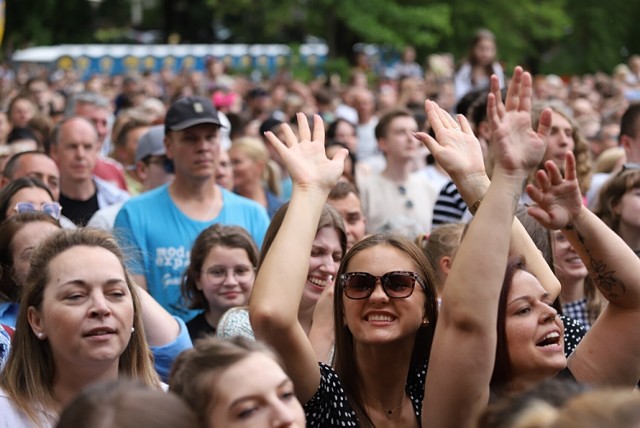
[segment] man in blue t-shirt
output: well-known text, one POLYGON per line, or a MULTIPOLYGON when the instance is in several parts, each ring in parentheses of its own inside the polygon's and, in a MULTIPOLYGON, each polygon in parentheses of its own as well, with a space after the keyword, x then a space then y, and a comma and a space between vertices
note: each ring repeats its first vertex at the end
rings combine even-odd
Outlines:
POLYGON ((269 222, 266 210, 257 203, 229 192, 214 183, 219 150, 219 133, 221 125, 216 110, 208 99, 193 96, 179 99, 168 110, 165 122, 165 144, 167 157, 173 161, 176 178, 170 183, 131 199, 123 207, 116 218, 114 230, 124 248, 133 250, 135 256, 129 267, 137 282, 148 290, 153 297, 171 313, 188 321, 197 313, 185 309, 180 294, 181 277, 189 261, 192 244, 201 231, 215 223, 237 225, 246 228, 260 247, 269 222))

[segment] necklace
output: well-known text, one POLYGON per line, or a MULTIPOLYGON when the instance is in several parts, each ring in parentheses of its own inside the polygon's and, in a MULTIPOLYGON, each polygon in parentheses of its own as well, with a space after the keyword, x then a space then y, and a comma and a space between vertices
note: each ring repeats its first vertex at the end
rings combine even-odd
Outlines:
POLYGON ((375 397, 367 393, 367 395, 375 401, 384 411, 387 415, 387 416, 390 420, 396 412, 400 415, 402 408, 404 400, 404 393, 399 403, 395 407, 391 409, 387 409, 381 401, 380 401, 375 397))

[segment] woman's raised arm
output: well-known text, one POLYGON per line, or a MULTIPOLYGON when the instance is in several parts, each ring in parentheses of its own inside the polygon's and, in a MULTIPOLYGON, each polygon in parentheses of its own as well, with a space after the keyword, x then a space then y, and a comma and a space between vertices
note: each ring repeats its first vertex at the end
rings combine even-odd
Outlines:
POLYGON ((640 334, 638 328, 640 324, 640 260, 622 239, 582 204, 575 168, 575 158, 570 151, 566 156, 565 165, 566 175, 564 179, 557 166, 552 162, 545 163, 545 170, 538 171, 536 176, 537 186, 529 185, 527 191, 537 206, 529 208, 529 213, 548 229, 561 229, 586 266, 593 281, 609 303, 569 359, 568 365, 575 378, 582 382, 599 385, 621 385, 636 386, 640 377, 640 334))
MULTIPOLYGON (((473 427, 478 414, 486 407, 489 397, 489 387, 496 354, 498 304, 507 263, 512 225, 517 204, 521 195, 523 183, 529 172, 541 159, 545 149, 542 137, 531 129, 530 105, 531 91, 531 76, 517 68, 509 88, 506 106, 502 104, 501 98, 494 93, 489 94, 488 114, 494 136, 491 146, 496 162, 492 180, 461 244, 446 282, 427 373, 423 417, 423 426, 444 427, 473 427)), ((456 122, 434 104, 427 101, 427 111, 438 140, 426 139, 427 145, 437 159, 439 151, 447 150, 440 137, 444 134, 460 142, 472 139, 471 129, 464 117, 458 116, 462 126, 459 130, 456 122)))
POLYGON ((298 113, 299 140, 288 125, 283 125, 284 141, 280 141, 273 133, 268 132, 266 136, 284 161, 293 181, 293 189, 289 206, 281 226, 258 271, 249 305, 251 323, 257 338, 265 341, 277 350, 283 359, 289 375, 293 380, 298 398, 303 404, 313 396, 320 383, 320 372, 316 356, 308 338, 298 320, 298 310, 309 266, 309 259, 322 207, 329 193, 342 173, 346 150, 340 151, 330 161, 325 154, 323 121, 318 115, 314 116, 313 138, 306 116, 298 113))

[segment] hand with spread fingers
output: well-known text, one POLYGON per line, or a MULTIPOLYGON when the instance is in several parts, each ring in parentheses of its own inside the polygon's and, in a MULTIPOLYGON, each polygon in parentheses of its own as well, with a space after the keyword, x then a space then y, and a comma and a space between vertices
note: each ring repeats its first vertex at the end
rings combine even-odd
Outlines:
POLYGON ((482 151, 478 140, 475 136, 466 118, 462 115, 457 116, 459 123, 447 112, 432 101, 428 100, 425 103, 425 110, 430 124, 435 134, 436 139, 423 132, 416 133, 416 137, 428 148, 436 160, 454 180, 475 174, 486 175, 482 151))
POLYGON ((582 202, 576 171, 576 162, 572 152, 566 152, 565 165, 566 176, 563 178, 561 171, 553 161, 546 161, 544 170, 539 170, 536 174, 536 186, 529 184, 526 188, 527 193, 536 204, 528 208, 528 213, 547 229, 561 229, 572 223, 581 212, 582 202))
POLYGON ((325 152, 324 143, 324 127, 322 119, 318 115, 314 115, 313 137, 307 119, 304 114, 298 112, 297 116, 300 139, 297 138, 289 125, 283 123, 284 143, 271 132, 265 134, 267 138, 274 147, 284 162, 295 186, 302 188, 319 188, 327 192, 333 188, 341 175, 344 168, 344 160, 348 154, 346 149, 337 152, 333 159, 328 159, 325 152))
POLYGON ((552 112, 548 109, 542 113, 537 131, 532 130, 531 118, 532 78, 528 72, 523 72, 522 67, 516 67, 507 92, 505 103, 503 104, 498 80, 496 76, 491 77, 491 91, 488 96, 487 113, 492 133, 492 140, 489 148, 493 151, 496 167, 510 174, 525 175, 539 164, 545 152, 544 136, 550 132, 552 112))

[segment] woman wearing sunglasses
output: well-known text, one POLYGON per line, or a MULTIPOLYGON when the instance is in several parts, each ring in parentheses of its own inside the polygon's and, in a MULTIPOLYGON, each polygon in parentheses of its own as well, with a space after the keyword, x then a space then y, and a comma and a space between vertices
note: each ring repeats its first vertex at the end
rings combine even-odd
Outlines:
POLYGON ((436 297, 431 270, 421 250, 407 240, 389 235, 378 235, 367 238, 356 244, 344 258, 338 271, 334 303, 335 354, 334 367, 319 363, 311 343, 298 319, 298 309, 309 267, 309 258, 320 214, 328 194, 340 177, 347 152, 341 149, 330 161, 325 155, 323 123, 317 115, 314 119, 313 138, 305 116, 298 114, 300 143, 287 125, 283 125, 285 143, 269 132, 267 136, 286 164, 294 183, 291 201, 281 226, 259 269, 250 302, 251 322, 257 337, 268 342, 282 355, 288 372, 294 382, 296 394, 305 407, 308 426, 353 426, 357 424, 383 426, 418 426, 424 385, 425 366, 436 321, 436 297))
POLYGON ((54 201, 52 194, 48 187, 42 182, 36 178, 22 177, 12 181, 0 190, 0 223, 4 222, 4 220, 16 214, 25 212, 42 211, 48 214, 56 220, 59 220, 61 215, 61 207, 59 203, 54 201))

